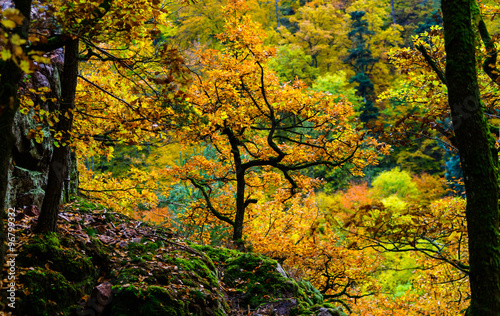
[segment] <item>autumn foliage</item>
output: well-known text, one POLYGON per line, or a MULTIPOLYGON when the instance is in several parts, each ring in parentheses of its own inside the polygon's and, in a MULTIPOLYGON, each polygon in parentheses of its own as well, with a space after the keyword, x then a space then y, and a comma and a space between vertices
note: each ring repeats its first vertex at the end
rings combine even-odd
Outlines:
MULTIPOLYGON (((26 133, 33 144, 40 144, 50 135, 53 147, 71 146, 78 180, 78 193, 111 209, 161 225, 198 243, 227 246, 261 253, 278 260, 294 278, 310 280, 330 302, 355 315, 457 315, 463 313, 470 303, 468 245, 464 196, 450 190, 462 187, 452 120, 447 101, 443 30, 432 13, 437 4, 416 1, 383 3, 371 0, 296 3, 282 0, 279 5, 241 0, 163 3, 159 1, 41 1, 45 6, 31 23, 29 39, 22 39, 14 31, 23 24, 18 9, 1 10, 0 55, 2 62, 12 62, 29 76, 42 64, 51 62, 49 50, 56 41, 79 38, 79 76, 74 108, 68 115, 40 105, 45 102, 55 105, 59 101, 56 92, 44 87, 21 90, 19 112, 35 120, 35 126, 26 133), (63 115, 75 117, 71 130, 62 132, 56 128, 63 115), (363 107, 369 103, 377 108, 377 114, 362 122, 363 107), (355 25, 363 26, 363 33, 356 37, 355 25), (369 93, 361 93, 362 83, 370 86, 369 93), (355 54, 362 48, 363 58, 355 54)), ((491 81, 492 48, 477 38, 477 49, 481 96, 493 137, 498 135, 498 82, 491 81)), ((495 27, 498 9, 484 2, 475 13, 488 15, 495 27)))

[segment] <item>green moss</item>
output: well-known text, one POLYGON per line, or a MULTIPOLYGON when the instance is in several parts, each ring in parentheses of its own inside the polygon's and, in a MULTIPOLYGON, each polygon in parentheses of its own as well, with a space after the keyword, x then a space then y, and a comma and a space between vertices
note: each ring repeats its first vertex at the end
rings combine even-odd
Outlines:
POLYGON ((72 306, 85 294, 90 294, 100 274, 108 268, 109 258, 104 246, 96 238, 90 243, 81 243, 70 237, 60 238, 55 232, 36 236, 23 246, 17 258, 18 266, 35 268, 20 277, 20 281, 23 285, 23 293, 30 293, 25 297, 21 296, 19 310, 29 310, 28 315, 46 315, 67 314, 72 306))
POLYGON ((143 238, 140 243, 133 242, 128 244, 127 248, 131 259, 131 263, 143 263, 143 264, 147 261, 153 260, 153 255, 159 248, 163 246, 163 241, 159 240, 154 243, 147 240, 143 238))
POLYGON ((95 273, 92 261, 87 257, 77 252, 73 249, 61 247, 57 234, 53 233, 35 236, 29 243, 25 245, 19 255, 18 260, 21 266, 31 266, 48 267, 52 270, 60 272, 64 277, 70 281, 79 282, 86 280, 95 273))
POLYGON ((151 286, 145 291, 133 286, 123 287, 113 287, 115 294, 112 303, 109 308, 110 314, 115 315, 149 315, 147 316, 164 315, 179 316, 190 315, 188 308, 183 301, 175 299, 171 293, 166 289, 158 286, 151 286))
POLYGON ((94 266, 99 272, 106 273, 108 272, 110 261, 110 249, 103 244, 97 237, 91 238, 91 242, 89 243, 78 241, 74 238, 66 236, 60 239, 60 243, 63 247, 71 249, 78 249, 78 251, 92 262, 94 266))
POLYGON ((293 297, 297 293, 298 287, 294 280, 283 277, 277 270, 277 262, 262 255, 247 253, 236 258, 228 260, 223 280, 227 285, 234 288, 243 290, 243 303, 255 307, 267 301, 284 297, 293 297), (265 299, 264 296, 269 297, 271 299, 265 299))
POLYGON ((215 267, 211 261, 207 262, 194 255, 189 256, 188 254, 183 253, 179 252, 175 252, 174 257, 167 255, 164 256, 164 261, 172 265, 177 266, 180 271, 184 271, 188 273, 182 275, 183 277, 183 283, 187 282, 196 287, 196 283, 192 283, 194 282, 190 280, 191 276, 194 280, 204 284, 206 286, 217 287, 218 283, 217 279, 215 275, 215 267), (184 255, 188 256, 187 258, 183 258, 184 255), (210 265, 212 269, 209 269, 208 265, 210 265))
POLYGON ((59 314, 66 309, 66 314, 69 307, 77 301, 83 294, 80 289, 66 279, 61 273, 53 271, 45 271, 39 267, 34 270, 29 271, 25 274, 20 276, 19 280, 23 285, 23 291, 19 291, 20 299, 18 306, 19 315, 54 315, 59 314))
POLYGON ((298 290, 299 296, 303 297, 306 302, 310 305, 321 304, 323 304, 323 298, 322 294, 308 281, 302 280, 298 282, 298 290))
POLYGON ((219 264, 224 264, 229 260, 237 257, 241 255, 242 253, 238 251, 230 249, 224 248, 207 246, 197 245, 194 244, 190 246, 194 247, 193 248, 206 254, 214 263, 219 264))
POLYGON ((130 268, 124 269, 117 271, 113 271, 110 276, 111 276, 114 281, 113 283, 118 284, 123 284, 137 282, 139 281, 139 276, 147 276, 148 272, 147 271, 143 269, 138 267, 133 267, 135 268, 130 268))

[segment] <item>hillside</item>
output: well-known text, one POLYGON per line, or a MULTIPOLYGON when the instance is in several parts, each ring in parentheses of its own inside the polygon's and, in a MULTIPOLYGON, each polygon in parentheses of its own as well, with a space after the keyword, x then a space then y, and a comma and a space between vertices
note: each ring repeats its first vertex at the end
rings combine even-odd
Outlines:
MULTIPOLYGON (((322 295, 308 282, 289 278, 278 262, 259 254, 193 244, 162 228, 131 219, 124 215, 110 212, 84 200, 78 200, 66 205, 58 220, 59 232, 40 235, 31 234, 31 228, 37 220, 37 209, 29 208, 17 214, 16 234, 20 237, 17 247, 16 267, 18 274, 18 286, 16 308, 17 315, 166 315, 170 316, 197 315, 339 315, 345 315, 332 305, 324 302, 322 295)), ((8 303, 5 295, 2 300, 2 311, 8 303)))

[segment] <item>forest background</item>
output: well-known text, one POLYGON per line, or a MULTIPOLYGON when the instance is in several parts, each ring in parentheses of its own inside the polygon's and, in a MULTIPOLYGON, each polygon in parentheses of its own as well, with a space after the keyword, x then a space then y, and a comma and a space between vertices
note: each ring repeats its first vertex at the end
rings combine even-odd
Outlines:
MULTIPOLYGON (((24 196, 15 190, 11 180, 7 205, 23 206, 35 203, 42 209, 39 231, 55 230, 53 214, 57 214, 62 195, 67 204, 76 194, 137 218, 161 224, 198 243, 238 248, 258 252, 279 260, 296 278, 309 279, 328 299, 355 315, 430 315, 458 315, 470 305, 465 191, 443 76, 446 59, 439 1, 245 1, 197 1, 193 3, 149 1, 82 1, 75 3, 32 1, 31 25, 25 26, 18 11, 2 6, 2 60, 22 70, 16 126, 23 144, 16 143, 10 173, 47 171, 24 196), (61 87, 40 79, 40 72, 50 79, 63 74, 61 87), (42 189, 45 181, 60 187, 42 189), (24 28, 27 37, 16 36, 18 29, 24 28)), ((498 126, 498 86, 482 68, 490 50, 479 37, 475 40, 479 86, 490 127, 498 126)), ((480 1, 474 14, 483 18, 495 44, 498 39, 497 2, 480 1)), ((491 132, 498 140, 498 127, 491 132)))

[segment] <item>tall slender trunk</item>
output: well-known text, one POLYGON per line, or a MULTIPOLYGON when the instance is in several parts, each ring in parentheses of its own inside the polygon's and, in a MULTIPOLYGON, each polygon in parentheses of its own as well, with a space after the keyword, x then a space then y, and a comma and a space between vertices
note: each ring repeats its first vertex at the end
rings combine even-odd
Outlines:
POLYGON ((447 56, 446 67, 446 77, 448 85, 448 100, 452 115, 456 140, 464 176, 467 200, 466 215, 469 240, 469 252, 471 301, 467 316, 500 316, 500 243, 497 171, 495 167, 495 162, 498 158, 494 145, 494 141, 489 134, 479 93, 477 79, 473 28, 471 24, 471 0, 442 0, 442 8, 444 24, 445 47, 447 56))
MULTIPOLYGON (((8 171, 10 163, 11 152, 15 141, 12 131, 14 122, 14 117, 19 107, 18 92, 18 84, 22 76, 22 72, 15 63, 10 61, 0 61, 0 269, 3 268, 5 256, 5 244, 7 235, 4 228, 3 221, 5 209, 5 197, 7 192, 8 176, 8 171)), ((14 3, 16 8, 24 15, 25 19, 23 25, 15 30, 21 37, 27 39, 31 8, 31 0, 15 0, 14 3)))
POLYGON ((394 0, 392 0, 390 1, 391 9, 393 23, 394 25, 397 24, 396 19, 395 9, 394 0))
POLYGON ((275 0, 275 8, 276 16, 277 24, 277 28, 281 27, 280 26, 279 19, 279 0, 275 0))
POLYGON ((71 132, 73 123, 73 112, 77 83, 78 67, 78 47, 79 43, 78 38, 68 41, 65 47, 64 65, 61 86, 60 120, 57 126, 57 130, 62 132, 63 135, 61 143, 58 147, 55 147, 51 161, 47 185, 41 211, 36 229, 36 232, 56 231, 57 216, 61 203, 61 198, 64 182, 67 176, 68 169, 70 132, 71 132))

